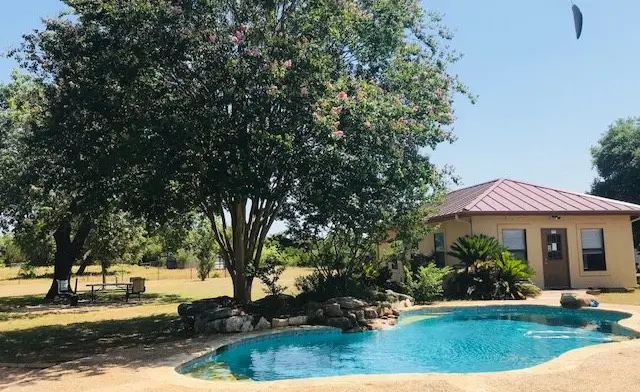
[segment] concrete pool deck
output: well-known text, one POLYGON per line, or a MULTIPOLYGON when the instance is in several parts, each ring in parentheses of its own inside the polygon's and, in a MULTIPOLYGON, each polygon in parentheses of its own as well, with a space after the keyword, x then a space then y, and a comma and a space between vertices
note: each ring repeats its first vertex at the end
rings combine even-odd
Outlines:
MULTIPOLYGON (((405 374, 352 376, 260 382, 205 381, 178 374, 175 367, 219 346, 241 339, 243 335, 226 335, 206 338, 191 339, 163 346, 110 351, 101 355, 67 363, 46 369, 21 374, 12 380, 0 374, 0 378, 5 378, 4 387, 11 391, 67 391, 71 388, 86 391, 197 391, 204 390, 227 391, 337 391, 472 391, 477 392, 548 391, 577 392, 624 391, 637 392, 640 388, 640 339, 590 346, 570 351, 548 362, 526 369, 502 372, 469 374, 405 374)), ((544 292, 539 298, 525 301, 450 302, 429 306, 546 305, 558 306, 560 292, 544 292)), ((629 318, 620 321, 620 325, 640 332, 640 306, 601 304, 601 309, 626 312, 633 315, 629 318)))

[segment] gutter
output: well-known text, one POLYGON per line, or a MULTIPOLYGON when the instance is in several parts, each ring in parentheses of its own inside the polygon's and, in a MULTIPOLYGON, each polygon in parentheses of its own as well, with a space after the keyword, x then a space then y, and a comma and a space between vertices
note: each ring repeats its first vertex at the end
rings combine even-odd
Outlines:
MULTIPOLYGON (((461 219, 458 214, 455 214, 454 216, 454 220, 457 221, 462 221, 468 223, 470 227, 470 234, 473 235, 473 229, 472 218, 470 215, 468 221, 464 219, 461 219)), ((640 219, 639 217, 638 219, 640 219)))

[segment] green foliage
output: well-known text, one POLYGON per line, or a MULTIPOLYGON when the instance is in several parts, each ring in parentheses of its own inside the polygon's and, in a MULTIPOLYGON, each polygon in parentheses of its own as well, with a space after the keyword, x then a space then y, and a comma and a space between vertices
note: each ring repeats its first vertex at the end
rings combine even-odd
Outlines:
MULTIPOLYGON (((592 182, 591 193, 595 195, 640 204, 640 118, 627 118, 618 120, 610 126, 607 132, 601 137, 596 146, 592 147, 591 152, 593 165, 597 172, 597 178, 592 182)), ((634 244, 640 243, 640 225, 633 224, 634 244)))
POLYGON ((524 299, 538 295, 541 290, 532 284, 532 279, 535 273, 531 267, 524 261, 516 259, 508 251, 503 251, 500 256, 495 262, 496 275, 494 285, 495 291, 493 297, 497 299, 524 299))
POLYGON ((0 235, 0 264, 7 266, 11 266, 15 264, 22 264, 27 262, 27 258, 18 245, 12 235, 4 234, 6 235, 0 235))
POLYGON ((15 240, 30 263, 34 265, 47 265, 51 264, 54 249, 51 235, 62 215, 67 211, 68 201, 51 187, 45 192, 46 168, 40 168, 47 157, 40 154, 37 148, 28 144, 33 124, 38 122, 43 104, 43 87, 33 77, 14 71, 8 84, 0 84, 0 228, 13 231, 15 240))
POLYGON ((37 277, 36 268, 35 266, 28 264, 23 264, 20 269, 17 275, 19 279, 34 279, 37 277))
POLYGON ((309 254, 311 262, 315 269, 312 274, 296 279, 296 286, 300 292, 309 299, 320 301, 337 296, 354 296, 362 298, 373 298, 377 289, 384 288, 390 276, 390 271, 384 267, 384 262, 376 258, 375 248, 376 244, 369 239, 346 232, 333 232, 325 237, 313 241, 309 254))
POLYGON ((202 259, 198 259, 197 264, 197 275, 200 280, 203 281, 208 277, 209 277, 210 273, 214 266, 214 262, 212 259, 208 258, 204 258, 202 259))
POLYGON ((432 263, 435 264, 435 255, 433 254, 428 255, 420 254, 412 254, 411 258, 409 263, 411 272, 417 272, 420 267, 426 266, 432 263))
POLYGON ((268 255, 274 255, 282 265, 289 266, 297 266, 306 267, 310 266, 309 252, 304 243, 296 241, 281 234, 279 234, 268 238, 265 242, 264 248, 262 254, 262 261, 264 261, 268 255))
POLYGON ((118 201, 135 213, 159 219, 197 210, 210 220, 221 253, 234 273, 234 294, 241 300, 250 299, 250 271, 259 268, 265 236, 276 219, 294 220, 315 234, 328 229, 349 230, 360 235, 385 233, 399 212, 432 202, 444 187, 445 171, 439 170, 424 152, 455 139, 449 129, 453 122, 452 95, 466 90, 446 69, 457 57, 445 44, 451 37, 437 15, 424 12, 417 0, 389 1, 237 2, 200 2, 95 0, 85 1, 66 0, 75 12, 71 17, 46 20, 44 29, 26 36, 23 48, 14 54, 45 82, 46 110, 31 139, 56 173, 55 182, 69 194, 78 194, 81 207, 118 201))
POLYGON ((36 266, 47 266, 53 264, 53 257, 55 250, 55 245, 51 231, 52 224, 49 220, 51 218, 45 214, 39 214, 36 219, 22 222, 14 234, 15 240, 25 255, 29 263, 36 266))
MULTIPOLYGON (((182 269, 190 267, 194 265, 196 258, 192 252, 186 249, 181 248, 176 252, 175 256, 177 264, 177 269, 182 269)), ((214 262, 211 262, 212 267, 214 262)))
POLYGON ((466 268, 456 270, 445 279, 445 297, 453 299, 481 299, 485 300, 494 299, 504 300, 509 299, 524 299, 538 295, 541 291, 531 282, 535 272, 524 261, 516 259, 507 251, 502 251, 495 260, 477 261, 466 268))
POLYGON ((211 228, 210 222, 203 217, 197 216, 194 221, 193 225, 187 236, 187 241, 186 245, 196 258, 198 265, 198 270, 209 268, 207 275, 212 268, 213 268, 220 249, 214 238, 214 234, 211 228))
POLYGON ((105 267, 115 263, 130 264, 135 264, 144 254, 146 231, 141 222, 133 218, 129 214, 122 212, 112 212, 103 214, 95 220, 95 226, 89 235, 85 246, 91 253, 92 258, 105 267))
POLYGON ((281 294, 288 288, 278 283, 281 276, 285 269, 285 267, 281 265, 281 262, 273 255, 267 257, 259 269, 256 271, 255 276, 262 282, 265 287, 264 290, 266 294, 276 296, 281 294))
POLYGON ((425 266, 420 266, 417 270, 417 272, 413 272, 407 267, 404 268, 405 276, 405 283, 407 288, 408 294, 412 296, 418 302, 432 302, 438 299, 442 298, 443 290, 443 279, 453 271, 450 267, 438 268, 434 263, 430 263, 425 266))
POLYGON ((466 235, 457 239, 451 246, 450 255, 457 258, 466 266, 471 266, 477 261, 483 261, 492 260, 498 257, 502 251, 503 248, 496 238, 481 234, 474 235, 466 235))

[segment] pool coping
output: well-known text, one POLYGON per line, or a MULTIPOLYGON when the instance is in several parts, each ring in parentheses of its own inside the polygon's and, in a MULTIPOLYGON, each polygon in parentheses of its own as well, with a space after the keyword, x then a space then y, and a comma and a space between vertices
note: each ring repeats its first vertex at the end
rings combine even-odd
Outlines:
MULTIPOLYGON (((274 386, 291 386, 293 382, 298 387, 307 385, 314 386, 330 383, 350 383, 366 381, 371 382, 396 380, 400 377, 404 380, 419 380, 427 378, 442 379, 452 383, 459 375, 485 377, 493 375, 546 374, 568 371, 576 368, 588 358, 599 353, 618 350, 621 346, 640 345, 640 339, 591 345, 571 350, 540 364, 521 369, 492 372, 448 373, 404 373, 382 374, 363 374, 264 381, 244 380, 240 381, 220 380, 206 380, 195 378, 186 374, 179 373, 178 369, 183 368, 209 355, 223 347, 262 337, 309 331, 320 331, 335 328, 323 326, 302 326, 302 327, 274 329, 244 334, 228 335, 217 335, 208 341, 203 348, 196 353, 178 355, 168 358, 163 362, 171 367, 171 380, 184 386, 232 387, 256 384, 274 386)), ((404 309, 403 312, 411 312, 426 309, 478 307, 542 306, 552 308, 560 308, 560 306, 534 300, 527 301, 458 301, 444 302, 428 305, 419 305, 404 309)), ((586 308, 590 311, 609 311, 625 313, 631 316, 620 320, 618 324, 640 334, 640 307, 632 305, 602 304, 597 308, 586 308)))

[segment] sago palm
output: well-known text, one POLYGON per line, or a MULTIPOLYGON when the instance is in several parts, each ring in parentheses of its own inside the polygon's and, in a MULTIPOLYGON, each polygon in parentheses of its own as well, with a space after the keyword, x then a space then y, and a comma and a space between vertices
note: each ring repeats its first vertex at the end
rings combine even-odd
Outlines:
POLYGON ((531 280, 535 273, 531 267, 524 261, 516 259, 508 251, 503 251, 495 261, 496 277, 496 282, 494 298, 501 299, 524 299, 539 294, 540 290, 534 285, 531 280))
POLYGON ((497 239, 483 234, 479 234, 477 235, 466 235, 458 238, 452 245, 449 254, 450 255, 457 258, 467 267, 471 266, 477 261, 485 261, 494 260, 498 258, 500 254, 504 249, 497 239))

